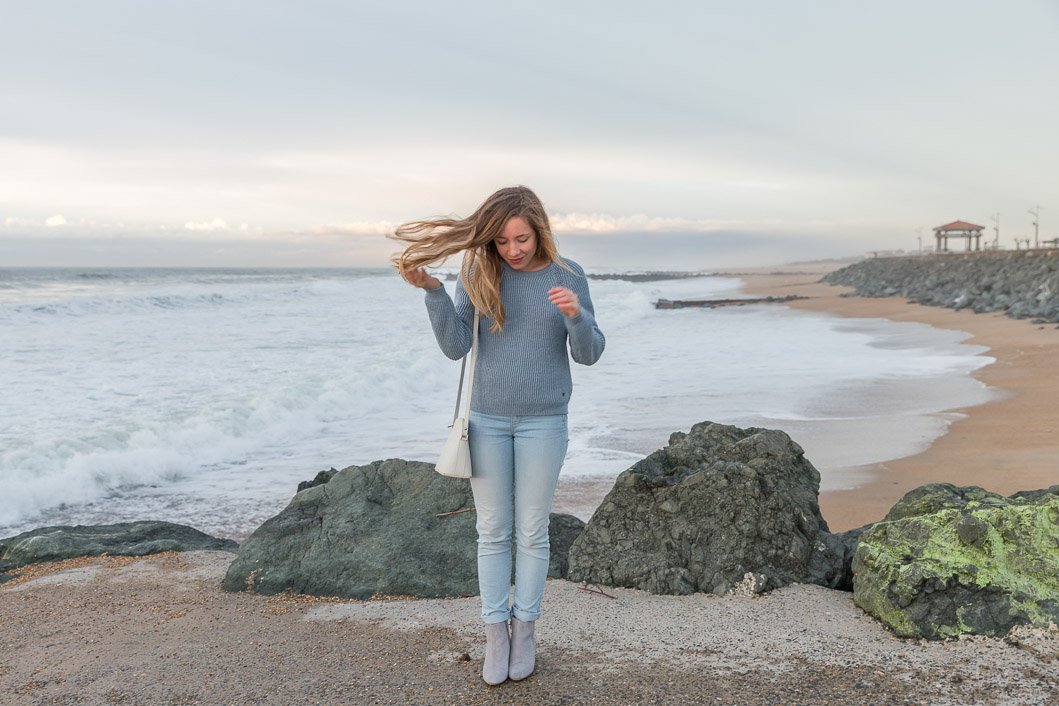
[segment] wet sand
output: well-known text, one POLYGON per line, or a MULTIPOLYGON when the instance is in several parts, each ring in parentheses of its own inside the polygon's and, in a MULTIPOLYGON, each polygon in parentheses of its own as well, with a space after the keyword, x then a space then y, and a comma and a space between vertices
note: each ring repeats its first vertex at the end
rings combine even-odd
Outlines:
POLYGON ((1059 483, 1059 329, 1054 324, 1039 325, 998 314, 978 314, 910 303, 903 298, 842 297, 850 288, 817 283, 827 269, 808 268, 806 274, 791 274, 786 266, 787 274, 740 274, 750 295, 800 295, 809 297, 783 305, 853 317, 883 318, 895 321, 914 322, 971 333, 967 343, 985 346, 996 362, 977 371, 974 377, 1000 391, 999 400, 955 411, 963 415, 923 453, 861 468, 868 474, 868 482, 854 489, 822 492, 820 500, 822 512, 833 531, 841 531, 881 519, 892 505, 906 492, 924 483, 947 482, 959 485, 976 485, 1005 495, 1020 490, 1047 487, 1059 483))

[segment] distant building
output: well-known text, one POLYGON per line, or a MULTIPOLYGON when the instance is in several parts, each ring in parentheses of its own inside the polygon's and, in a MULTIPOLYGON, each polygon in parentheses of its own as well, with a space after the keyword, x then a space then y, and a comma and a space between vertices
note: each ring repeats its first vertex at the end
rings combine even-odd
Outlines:
POLYGON ((966 239, 966 251, 980 251, 980 240, 984 226, 974 224, 960 220, 956 220, 950 223, 933 228, 936 240, 936 252, 949 252, 948 239, 952 237, 966 239))

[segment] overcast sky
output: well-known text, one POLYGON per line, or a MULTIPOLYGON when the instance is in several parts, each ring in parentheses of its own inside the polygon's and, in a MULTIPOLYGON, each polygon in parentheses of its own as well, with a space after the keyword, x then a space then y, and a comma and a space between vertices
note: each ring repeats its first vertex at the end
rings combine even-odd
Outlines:
POLYGON ((929 247, 932 227, 959 218, 989 226, 999 211, 1002 245, 1033 234, 1028 209, 1039 205, 1043 238, 1059 235, 1059 0, 897 0, 871 4, 846 0, 694 2, 350 2, 41 0, 0 5, 0 265, 379 265, 396 248, 383 235, 405 219, 468 213, 497 187, 520 183, 534 187, 552 214, 563 250, 587 266, 709 267, 786 261, 894 248, 915 249, 917 227, 929 247))

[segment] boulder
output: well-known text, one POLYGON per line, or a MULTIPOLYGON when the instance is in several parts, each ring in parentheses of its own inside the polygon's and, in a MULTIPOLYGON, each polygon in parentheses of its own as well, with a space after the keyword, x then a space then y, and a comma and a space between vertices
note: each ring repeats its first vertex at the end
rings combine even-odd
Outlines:
POLYGON ((1059 485, 1054 485, 1048 488, 1043 489, 1019 491, 1010 496, 1013 499, 1021 499, 1033 502, 1039 502, 1048 499, 1053 496, 1059 498, 1059 485))
POLYGON ((1059 621, 1059 494, 1053 489, 1020 492, 1008 498, 974 487, 960 488, 946 484, 933 484, 915 489, 899 501, 885 519, 862 534, 853 560, 855 603, 901 636, 941 639, 967 634, 1001 636, 1020 623, 1044 626, 1059 621))
POLYGON ((328 470, 320 471, 313 479, 300 482, 297 487, 297 491, 299 492, 318 485, 326 484, 338 471, 332 467, 328 470))
POLYGON ((848 549, 843 539, 831 536, 818 508, 819 475, 797 444, 781 431, 729 426, 702 421, 686 433, 673 433, 667 445, 623 472, 570 550, 569 579, 636 588, 659 594, 726 593, 734 590, 760 592, 799 582, 840 585, 848 549))
POLYGON ((16 568, 33 563, 99 555, 141 556, 168 551, 214 550, 234 551, 238 545, 233 540, 217 538, 185 525, 158 521, 137 521, 103 525, 69 526, 54 526, 35 529, 7 539, 0 539, 0 567, 16 568))
POLYGON ((574 541, 584 529, 585 523, 573 515, 557 513, 552 513, 549 525, 549 533, 550 555, 548 576, 552 578, 566 578, 568 574, 568 558, 570 549, 574 541))
POLYGON ((872 526, 870 524, 838 534, 831 534, 825 531, 820 532, 810 560, 808 582, 825 587, 849 592, 853 590, 853 582, 852 563, 856 547, 861 535, 872 526))
MULTIPOLYGON (((474 504, 469 481, 439 476, 428 463, 392 459, 320 474, 327 479, 298 492, 284 510, 264 523, 243 543, 222 584, 229 591, 251 590, 267 595, 288 590, 302 594, 365 598, 378 594, 429 597, 477 595, 477 549, 474 504)), ((565 552, 584 525, 576 517, 552 514, 549 534, 551 543, 550 577, 562 577, 565 572, 565 552)))
POLYGON ((1009 499, 1002 495, 991 492, 976 486, 959 487, 948 483, 933 483, 920 486, 906 493, 889 511, 883 521, 890 521, 926 515, 945 509, 963 509, 971 503, 1000 507, 1005 506, 1009 503, 1009 499))

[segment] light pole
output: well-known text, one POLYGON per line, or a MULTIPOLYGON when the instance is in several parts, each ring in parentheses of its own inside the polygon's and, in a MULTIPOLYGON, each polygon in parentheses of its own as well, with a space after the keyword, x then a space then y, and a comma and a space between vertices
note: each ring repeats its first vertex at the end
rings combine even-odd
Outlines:
POLYGON ((922 255, 922 228, 918 226, 915 230, 917 235, 918 249, 918 255, 922 255))
POLYGON ((1040 208, 1039 205, 1035 208, 1027 211, 1035 217, 1032 223, 1034 227, 1034 247, 1039 248, 1039 212, 1040 208))
POLYGON ((994 243, 994 249, 999 249, 999 234, 1000 214, 999 212, 992 216, 991 215, 991 220, 995 223, 994 230, 995 234, 994 243))

